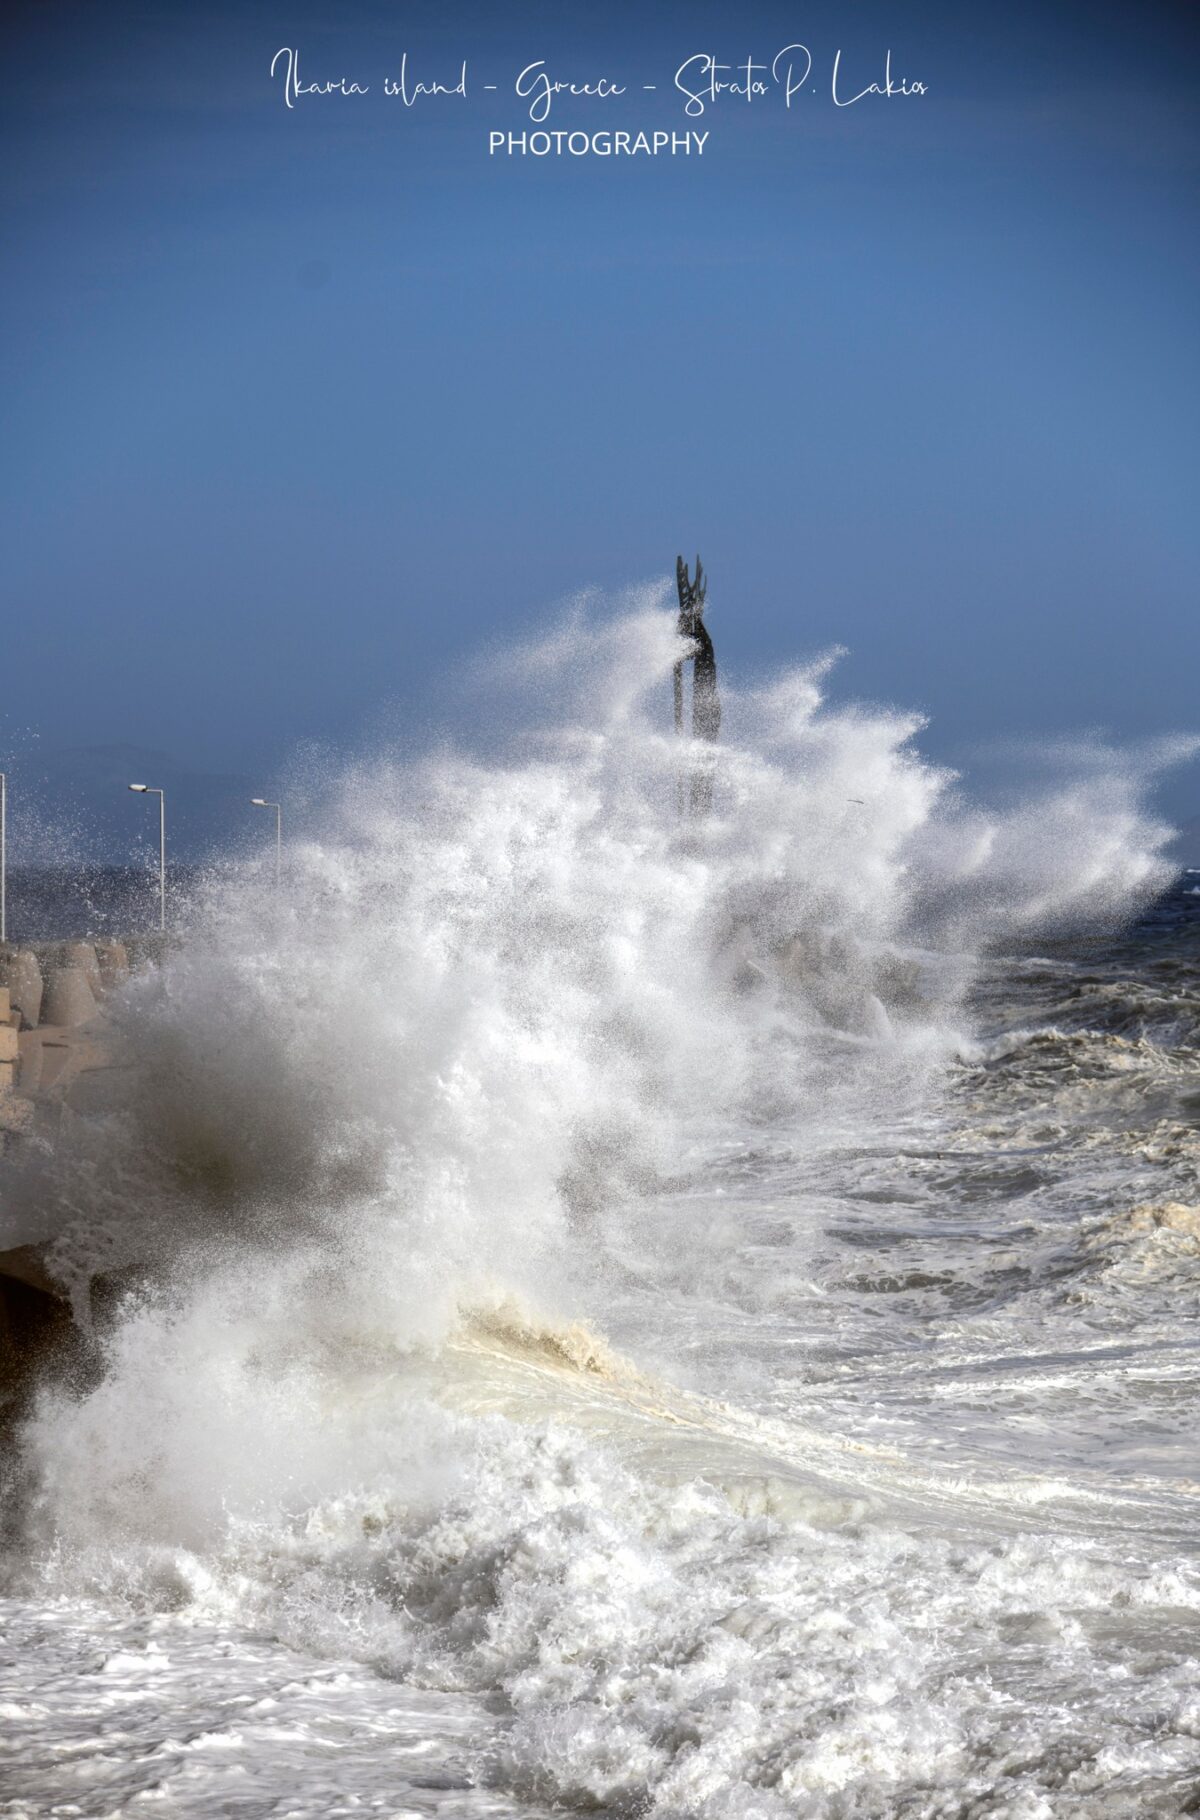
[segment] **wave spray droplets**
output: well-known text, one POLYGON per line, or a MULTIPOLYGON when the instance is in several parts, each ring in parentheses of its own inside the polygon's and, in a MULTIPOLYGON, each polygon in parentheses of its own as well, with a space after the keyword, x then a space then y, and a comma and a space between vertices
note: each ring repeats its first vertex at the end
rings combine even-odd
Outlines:
MULTIPOLYGON (((681 823, 675 806, 679 748, 661 710, 678 649, 671 618, 649 600, 618 621, 580 620, 506 661, 507 680, 555 703, 555 713, 490 761, 445 752, 342 779, 324 837, 293 848, 284 896, 217 880, 169 968, 134 983, 115 1016, 134 1068, 123 1104, 88 1119, 13 1185, 9 1204, 54 1218, 63 1277, 133 1270, 94 1385, 46 1389, 24 1432, 22 1532, 9 1577, 65 1689, 76 1643, 41 1617, 47 1598, 92 1599, 93 1624, 169 1658, 156 1683, 166 1733, 189 1724, 185 1647, 227 1651, 228 1705, 210 1686, 203 1727, 244 1739, 247 1707, 291 1650, 344 1666, 347 1712, 365 1710, 373 1668, 402 1682, 456 1792, 426 1780, 418 1812, 535 1812, 548 1800, 663 1815, 941 1814, 947 1788, 973 1788, 977 1814, 1120 1811, 1044 1806, 1071 1673, 1105 1749, 1124 1748, 1108 1670, 1126 1645, 1087 1636, 1087 1612, 1196 1605, 1195 1586, 1148 1541, 1134 1566, 1075 1546, 1069 1526, 1030 1536, 984 1491, 955 1506, 976 1469, 923 1422, 937 1403, 922 1379, 912 1412, 857 1390, 883 1353, 899 1375, 924 1352, 938 1268, 855 1289, 882 1244, 861 1213, 908 1244, 923 1219, 962 1220, 966 1190, 943 1155, 971 1150, 958 1084, 978 1047, 972 996, 993 944, 1127 913, 1169 877, 1133 776, 1095 772, 999 819, 974 809, 914 749, 915 719, 823 704, 821 666, 726 700, 708 816, 681 823), (1002 1672, 1027 1621, 1043 1641, 1016 1682, 1002 1672)), ((210 1810, 227 1770, 207 1747, 166 1781, 179 1812, 210 1810)), ((339 1721, 336 1693, 281 1696, 304 1758, 339 1721)), ((400 1775, 393 1732, 386 1765, 361 1741, 339 1786, 378 1795, 400 1775)), ((113 1789, 138 1787, 157 1742, 132 1736, 112 1754, 113 1789)), ((51 1751, 45 1786, 67 1800, 80 1758, 51 1751)), ((1002 1241, 978 1231, 969 1280, 1002 1241)))

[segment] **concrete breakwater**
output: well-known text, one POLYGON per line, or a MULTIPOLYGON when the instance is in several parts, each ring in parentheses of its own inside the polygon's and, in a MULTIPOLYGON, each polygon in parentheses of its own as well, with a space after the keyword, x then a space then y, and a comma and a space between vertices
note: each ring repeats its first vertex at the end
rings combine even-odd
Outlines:
POLYGON ((106 1064, 96 1027, 105 998, 136 969, 161 960, 165 940, 157 935, 124 940, 110 938, 0 947, 0 1143, 31 1128, 36 1108, 45 1095, 61 1101, 83 1074, 106 1064))
MULTIPOLYGON (((162 962, 164 938, 148 936, 128 940, 108 939, 0 946, 0 1157, 25 1144, 53 1142, 55 1127, 65 1112, 88 1110, 111 1084, 113 1062, 103 1034, 103 1001, 138 968, 162 962)), ((0 1407, 11 1406, 37 1361, 72 1344, 76 1334, 63 1290, 46 1271, 37 1245, 11 1245, 0 1251, 0 1407)))

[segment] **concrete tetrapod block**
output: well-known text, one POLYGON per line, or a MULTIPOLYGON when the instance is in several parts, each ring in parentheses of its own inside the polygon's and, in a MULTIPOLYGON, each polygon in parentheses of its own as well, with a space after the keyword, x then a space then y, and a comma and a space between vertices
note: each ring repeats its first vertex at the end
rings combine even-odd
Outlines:
POLYGON ((126 938, 125 945, 130 969, 135 972, 142 970, 151 965, 162 965, 170 945, 170 938, 158 932, 149 932, 126 938))
POLYGON ((18 1077, 18 1092, 44 1100, 48 1097, 60 1098, 71 1091, 86 1077, 88 1102, 97 1105, 104 1099, 106 1111, 127 1087, 127 1073, 113 1065, 113 1054, 96 1035, 97 1024, 68 1027, 43 1024, 37 1031, 22 1033, 18 1077))
POLYGON ((9 991, 7 985, 0 985, 0 1023, 5 1023, 10 1020, 11 1006, 9 991))
POLYGON ((15 1084, 15 1062, 11 1060, 0 1060, 0 1098, 12 1094, 15 1084))
POLYGON ((87 974, 81 968, 70 966, 58 966, 50 971, 42 1008, 42 1022, 48 1025, 71 1027, 89 1022, 97 1014, 97 1001, 87 974))
POLYGON ((15 1063, 19 1055, 19 1043, 18 1032, 9 1025, 0 1023, 0 1063, 15 1063))
POLYGON ((36 956, 31 950, 0 951, 0 980, 7 989, 12 1006, 20 1009, 24 1025, 31 1028, 38 1025, 43 994, 43 982, 40 966, 36 956))
POLYGON ((124 944, 114 938, 103 938, 96 942, 94 950, 97 958, 100 983, 103 990, 108 991, 123 982, 128 976, 130 970, 128 953, 124 944))
POLYGON ((101 987, 101 971, 95 945, 89 942, 77 941, 64 943, 56 957, 58 965, 68 968, 77 968, 85 974, 97 997, 101 987))

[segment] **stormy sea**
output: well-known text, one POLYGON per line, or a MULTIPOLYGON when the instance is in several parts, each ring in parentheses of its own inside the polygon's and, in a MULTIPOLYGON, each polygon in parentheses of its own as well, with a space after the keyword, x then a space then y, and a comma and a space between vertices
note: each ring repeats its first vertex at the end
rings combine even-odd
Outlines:
POLYGON ((1157 756, 1079 758, 997 809, 924 759, 916 716, 831 702, 822 664, 726 696, 721 746, 695 751, 664 723, 676 648, 671 617, 651 602, 492 661, 537 710, 495 751, 365 761, 332 786, 321 829, 289 844, 282 882, 245 866, 194 880, 171 954, 105 1003, 116 1089, 0 1162, 0 1246, 37 1241, 90 1333, 84 1356, 44 1374, 6 1436, 0 1660, 0 1813, 10 1816, 611 1816, 635 1820, 1119 1820, 1200 1812, 1200 1187, 1200 882, 1164 859, 1170 834, 1144 806, 1157 756), (710 767, 711 811, 680 816, 681 769, 710 767))

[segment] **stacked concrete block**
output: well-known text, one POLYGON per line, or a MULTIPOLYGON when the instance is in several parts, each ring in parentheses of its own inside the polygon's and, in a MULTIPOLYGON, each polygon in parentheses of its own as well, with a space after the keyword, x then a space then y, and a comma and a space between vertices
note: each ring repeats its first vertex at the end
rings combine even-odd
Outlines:
POLYGON ((37 957, 32 951, 7 948, 0 951, 0 984, 7 988, 11 1007, 21 1012, 21 1023, 23 1028, 35 1028, 39 1022, 44 988, 41 970, 37 957))
POLYGON ((16 1025, 10 1020, 9 989, 4 987, 0 989, 0 1023, 0 1146, 6 1134, 27 1131, 32 1124, 33 1106, 31 1101, 16 1092, 18 1084, 24 1086, 21 1058, 21 1035, 16 1025))
POLYGON ((0 1098, 10 1096, 15 1086, 19 1059, 19 1033, 7 1020, 8 1004, 8 992, 6 987, 0 990, 0 1012, 5 1013, 0 1023, 0 1098))

